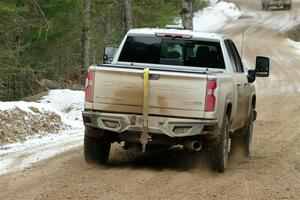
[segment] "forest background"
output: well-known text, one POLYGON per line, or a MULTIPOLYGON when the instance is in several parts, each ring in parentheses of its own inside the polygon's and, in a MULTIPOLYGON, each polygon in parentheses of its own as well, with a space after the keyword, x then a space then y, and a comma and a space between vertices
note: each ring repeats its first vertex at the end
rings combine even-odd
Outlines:
MULTIPOLYGON (((102 63, 103 51, 105 45, 112 44, 119 44, 124 35, 129 28, 154 27, 163 27, 167 24, 172 24, 175 18, 181 16, 183 0, 2 0, 0 2, 0 101, 11 100, 18 100, 24 97, 38 93, 44 85, 43 80, 50 80, 61 83, 68 84, 80 84, 87 64, 91 64, 102 63), (87 38, 89 42, 88 54, 84 55, 84 46, 87 38), (84 56, 87 56, 85 63, 84 56)), ((203 0, 184 0, 185 1, 192 1, 194 11, 200 10, 208 4, 203 0)))

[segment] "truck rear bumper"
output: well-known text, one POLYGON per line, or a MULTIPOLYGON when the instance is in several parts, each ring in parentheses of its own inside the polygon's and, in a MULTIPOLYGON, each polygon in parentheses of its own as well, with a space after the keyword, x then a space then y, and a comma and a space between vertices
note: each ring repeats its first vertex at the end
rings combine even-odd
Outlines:
MULTIPOLYGON (((148 132, 152 134, 161 134, 166 135, 173 138, 178 137, 182 137, 200 135, 211 134, 216 131, 217 127, 217 119, 192 119, 178 118, 174 118, 155 116, 149 116, 148 123, 148 132)), ((121 133, 127 131, 142 132, 143 128, 143 115, 127 114, 106 113, 98 112, 91 112, 83 111, 83 119, 85 126, 107 130, 112 131, 117 133, 121 133)))

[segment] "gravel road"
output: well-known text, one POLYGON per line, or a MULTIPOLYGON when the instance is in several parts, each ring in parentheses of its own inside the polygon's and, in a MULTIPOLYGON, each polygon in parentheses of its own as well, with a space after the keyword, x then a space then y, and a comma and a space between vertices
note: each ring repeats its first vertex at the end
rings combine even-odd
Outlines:
POLYGON ((257 54, 271 57, 271 78, 257 80, 258 97, 257 104, 258 117, 254 129, 253 150, 250 158, 241 158, 236 154, 231 155, 227 171, 223 174, 216 173, 210 168, 207 155, 203 152, 188 155, 180 151, 172 150, 158 154, 144 154, 123 151, 117 144, 113 146, 110 161, 107 166, 95 166, 85 164, 83 157, 83 146, 74 148, 57 156, 38 163, 21 171, 13 172, 0 176, 0 199, 119 199, 143 200, 168 199, 187 199, 191 200, 208 199, 300 199, 300 51, 288 42, 286 31, 291 28, 287 26, 288 21, 298 19, 300 10, 300 1, 295 1, 292 11, 275 10, 266 12, 260 10, 260 1, 248 1, 236 0, 235 3, 243 10, 247 11, 244 17, 222 28, 221 32, 231 36, 240 48, 241 44, 242 33, 245 29, 244 58, 246 62, 253 66, 257 54))

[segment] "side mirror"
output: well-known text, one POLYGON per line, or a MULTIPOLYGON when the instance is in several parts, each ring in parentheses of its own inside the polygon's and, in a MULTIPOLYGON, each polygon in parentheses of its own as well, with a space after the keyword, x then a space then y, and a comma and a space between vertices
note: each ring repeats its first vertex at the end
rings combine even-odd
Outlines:
POLYGON ((256 65, 255 70, 257 78, 258 77, 268 77, 269 75, 269 71, 270 59, 267 57, 257 56, 256 59, 256 65))
POLYGON ((106 64, 110 64, 112 61, 119 47, 115 45, 109 45, 104 48, 103 63, 106 64))

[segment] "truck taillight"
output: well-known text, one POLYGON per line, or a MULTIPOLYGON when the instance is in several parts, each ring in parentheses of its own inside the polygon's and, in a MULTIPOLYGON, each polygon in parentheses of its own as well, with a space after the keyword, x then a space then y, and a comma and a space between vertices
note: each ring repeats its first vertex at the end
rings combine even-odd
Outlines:
POLYGON ((215 80, 208 80, 207 87, 206 104, 205 111, 209 112, 214 111, 216 102, 216 98, 214 92, 217 87, 217 81, 215 80))
POLYGON ((89 102, 93 102, 93 98, 94 76, 94 71, 90 70, 86 73, 85 93, 85 101, 89 102))

